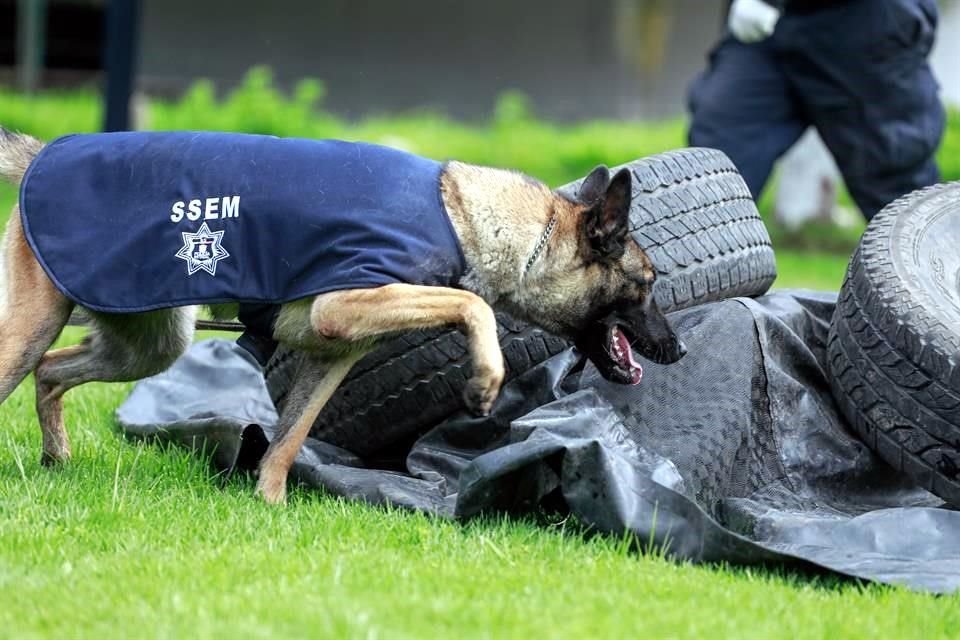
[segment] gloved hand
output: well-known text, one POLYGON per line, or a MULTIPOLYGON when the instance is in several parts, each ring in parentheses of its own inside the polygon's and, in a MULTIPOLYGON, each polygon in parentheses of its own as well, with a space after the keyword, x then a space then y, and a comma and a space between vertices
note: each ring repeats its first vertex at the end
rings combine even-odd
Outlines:
POLYGON ((753 43, 761 41, 772 35, 781 14, 779 10, 762 0, 734 0, 728 16, 728 26, 735 38, 744 43, 753 43))

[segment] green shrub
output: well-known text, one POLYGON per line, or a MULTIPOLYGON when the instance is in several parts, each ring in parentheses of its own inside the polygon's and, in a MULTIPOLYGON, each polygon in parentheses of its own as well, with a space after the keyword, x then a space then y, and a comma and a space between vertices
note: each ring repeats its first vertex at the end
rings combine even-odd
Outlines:
POLYGON ((26 132, 45 140, 67 133, 95 131, 102 121, 102 108, 98 96, 88 91, 56 92, 52 91, 34 95, 24 95, 5 88, 0 88, 0 125, 11 130, 26 132))
POLYGON ((944 181, 960 180, 960 109, 948 109, 947 127, 945 136, 938 153, 938 160, 944 181))
MULTIPOLYGON (((352 123, 322 110, 326 87, 318 80, 309 79, 299 82, 288 97, 276 89, 268 68, 252 68, 238 87, 219 99, 211 82, 199 79, 176 101, 152 99, 148 103, 145 127, 156 130, 186 129, 231 131, 317 138, 331 137, 389 144, 439 159, 456 158, 464 161, 519 169, 555 186, 576 179, 600 163, 614 164, 684 145, 684 129, 681 119, 650 123, 602 121, 560 125, 536 119, 527 98, 519 92, 506 92, 499 97, 487 122, 468 124, 455 121, 443 114, 423 111, 386 116, 377 114, 352 123)), ((99 95, 92 91, 44 92, 29 97, 0 87, 0 125, 48 139, 65 133, 96 131, 102 116, 99 95)))

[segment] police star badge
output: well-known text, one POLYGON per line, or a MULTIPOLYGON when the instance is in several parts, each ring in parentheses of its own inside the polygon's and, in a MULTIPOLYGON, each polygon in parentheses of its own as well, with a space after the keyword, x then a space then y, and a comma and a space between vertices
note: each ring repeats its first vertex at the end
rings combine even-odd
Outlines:
POLYGON ((183 245, 174 256, 183 259, 187 264, 187 275, 192 275, 198 271, 203 270, 215 276, 218 261, 231 256, 221 244, 224 230, 211 232, 205 221, 196 233, 182 232, 183 245))

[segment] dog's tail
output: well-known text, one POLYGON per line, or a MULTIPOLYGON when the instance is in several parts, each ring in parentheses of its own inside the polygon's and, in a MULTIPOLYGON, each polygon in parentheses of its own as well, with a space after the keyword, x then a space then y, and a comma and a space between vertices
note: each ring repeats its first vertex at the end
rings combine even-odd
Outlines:
POLYGON ((39 140, 28 135, 12 132, 0 126, 0 176, 12 183, 17 184, 22 180, 23 176, 33 159, 43 147, 44 143, 39 140))

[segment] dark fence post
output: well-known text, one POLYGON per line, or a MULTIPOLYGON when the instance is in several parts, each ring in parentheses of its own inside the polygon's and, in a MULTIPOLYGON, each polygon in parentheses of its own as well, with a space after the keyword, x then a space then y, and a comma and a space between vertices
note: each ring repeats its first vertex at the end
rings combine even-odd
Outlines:
POLYGON ((140 0, 110 0, 106 10, 104 66, 106 77, 104 97, 104 131, 121 131, 130 129, 130 105, 136 69, 140 5, 140 0))
POLYGON ((17 44, 17 71, 18 85, 21 91, 31 93, 37 89, 39 83, 44 60, 45 38, 46 0, 18 0, 17 7, 17 30, 16 34, 17 44))

